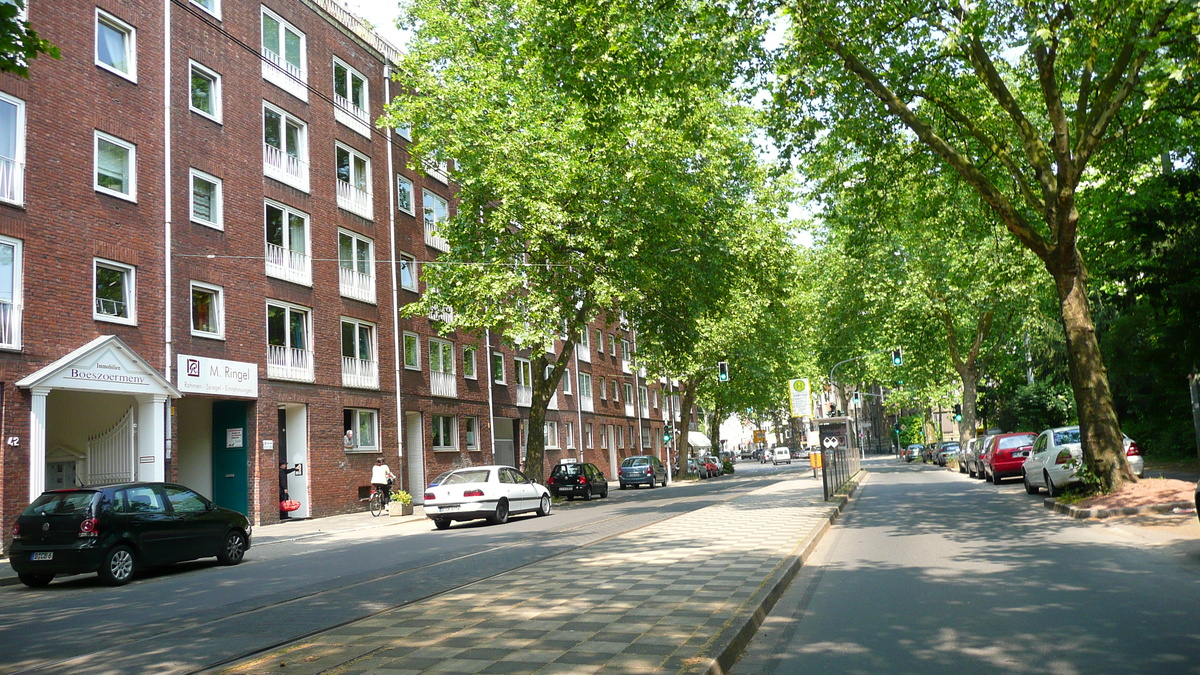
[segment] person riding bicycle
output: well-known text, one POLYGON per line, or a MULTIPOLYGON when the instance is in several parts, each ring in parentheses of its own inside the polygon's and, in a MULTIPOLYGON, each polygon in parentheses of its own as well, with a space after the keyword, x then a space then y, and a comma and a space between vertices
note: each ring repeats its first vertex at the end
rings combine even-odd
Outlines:
POLYGON ((382 457, 376 459, 376 463, 372 468, 372 473, 371 482, 378 492, 382 493, 385 505, 390 499, 390 486, 395 477, 382 457))

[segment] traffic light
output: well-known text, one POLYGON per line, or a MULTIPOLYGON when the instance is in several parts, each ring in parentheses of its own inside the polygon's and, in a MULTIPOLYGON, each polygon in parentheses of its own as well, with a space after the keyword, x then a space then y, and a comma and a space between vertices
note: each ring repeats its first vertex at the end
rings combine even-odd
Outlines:
POLYGON ((672 440, 673 429, 670 425, 664 428, 663 443, 668 443, 672 440))
POLYGON ((957 423, 963 420, 961 404, 955 404, 953 408, 954 408, 954 416, 953 418, 957 423))
POLYGON ((729 381, 729 375, 728 362, 722 361, 718 363, 718 378, 720 382, 725 382, 729 381))
POLYGON ((892 364, 895 366, 901 366, 903 361, 902 352, 902 348, 897 348, 891 351, 892 364))

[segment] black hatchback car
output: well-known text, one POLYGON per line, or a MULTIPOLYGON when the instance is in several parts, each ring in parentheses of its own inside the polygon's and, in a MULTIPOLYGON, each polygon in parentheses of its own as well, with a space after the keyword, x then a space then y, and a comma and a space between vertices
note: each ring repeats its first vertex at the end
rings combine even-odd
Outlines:
POLYGON ((618 468, 618 474, 620 489, 624 490, 628 485, 637 485, 646 484, 653 488, 660 482, 665 487, 667 483, 667 474, 664 464, 655 456, 649 455, 626 457, 618 468))
POLYGON ((572 500, 577 496, 589 501, 593 496, 608 497, 608 485, 606 477, 594 464, 588 463, 555 464, 545 484, 554 496, 566 496, 568 500, 572 500))
POLYGON ((113 586, 127 583, 138 568, 215 556, 224 565, 240 563, 250 545, 251 525, 244 514, 218 506, 185 486, 166 483, 130 483, 96 487, 85 487, 47 491, 26 508, 16 521, 9 553, 10 564, 25 586, 36 587, 48 585, 56 575, 97 572, 101 580, 113 586))

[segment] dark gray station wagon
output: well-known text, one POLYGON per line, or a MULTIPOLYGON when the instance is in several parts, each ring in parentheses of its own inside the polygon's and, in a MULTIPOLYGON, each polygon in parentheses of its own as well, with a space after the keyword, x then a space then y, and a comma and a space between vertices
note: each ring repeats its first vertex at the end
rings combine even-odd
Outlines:
POLYGON ((220 507, 185 486, 166 483, 130 483, 125 484, 46 491, 24 510, 15 524, 9 555, 11 566, 25 585, 35 587, 48 585, 56 575, 96 572, 104 583, 119 585, 127 583, 138 568, 215 556, 227 566, 240 563, 250 545, 251 525, 243 514, 220 507))

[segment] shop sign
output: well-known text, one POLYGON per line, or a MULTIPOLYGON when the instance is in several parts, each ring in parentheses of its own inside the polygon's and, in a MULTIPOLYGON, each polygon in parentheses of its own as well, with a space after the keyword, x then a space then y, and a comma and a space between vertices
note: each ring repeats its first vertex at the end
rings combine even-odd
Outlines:
POLYGON ((181 392, 219 396, 229 396, 258 398, 258 381, 257 364, 253 363, 231 361, 213 358, 180 354, 177 363, 177 386, 181 392))

